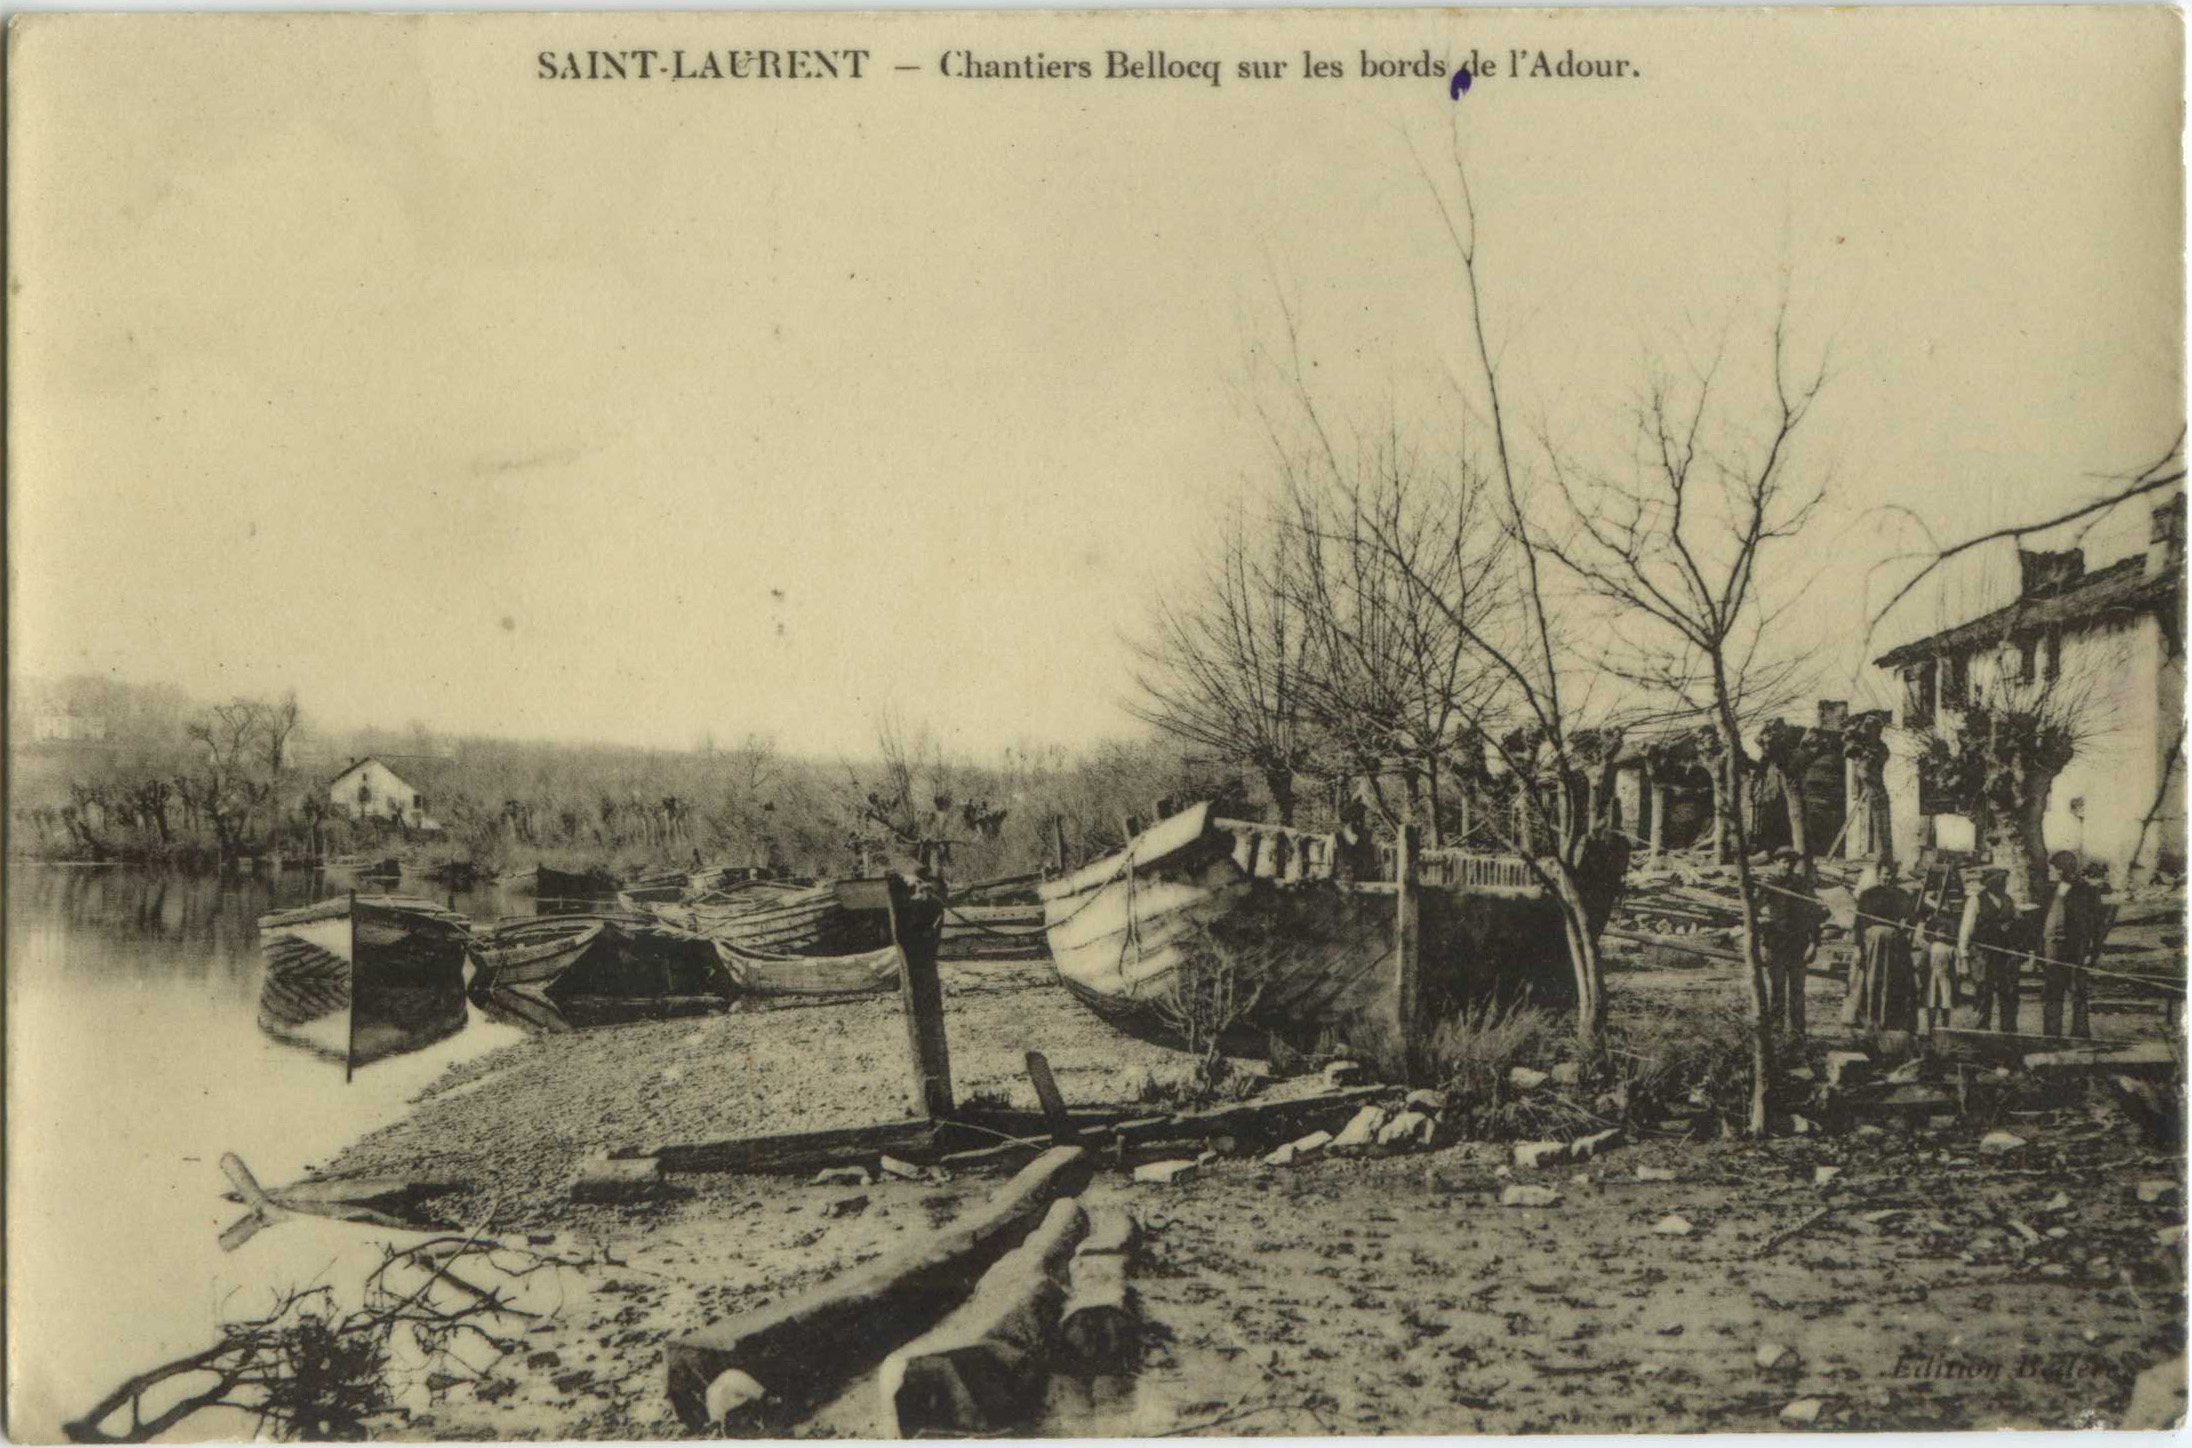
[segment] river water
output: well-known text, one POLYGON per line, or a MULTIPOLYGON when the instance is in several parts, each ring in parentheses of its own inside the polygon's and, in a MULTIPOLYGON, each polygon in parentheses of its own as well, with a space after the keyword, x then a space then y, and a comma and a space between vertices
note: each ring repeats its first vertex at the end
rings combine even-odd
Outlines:
MULTIPOLYGON (((222 1153, 235 1151, 267 1186, 293 1180, 363 1134, 399 1117, 415 1094, 450 1065, 521 1037, 470 1008, 464 1028, 424 1048, 361 1067, 346 1083, 344 1066, 269 1036, 258 1023, 264 971, 255 923, 259 914, 340 893, 357 882, 314 872, 228 880, 127 870, 11 864, 5 872, 8 1434, 18 1441, 58 1441, 62 1425, 132 1373, 216 1342, 221 1320, 262 1311, 274 1286, 298 1284, 327 1269, 313 1255, 345 1251, 360 1230, 298 1218, 227 1254, 215 1239, 242 1211, 223 1197, 222 1153)), ((487 891, 454 897, 454 906, 480 918, 520 911, 529 904, 487 891)), ((249 1435, 248 1420, 212 1415, 177 1430, 177 1437, 249 1435)))

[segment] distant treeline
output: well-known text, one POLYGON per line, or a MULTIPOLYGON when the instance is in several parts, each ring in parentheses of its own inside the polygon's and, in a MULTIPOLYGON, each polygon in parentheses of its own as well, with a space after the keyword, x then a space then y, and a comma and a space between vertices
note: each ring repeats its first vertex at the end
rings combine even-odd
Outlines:
POLYGON ((820 876, 928 861, 962 882, 1081 862, 1119 846, 1131 825, 1197 795, 1238 793, 1236 781, 1195 766, 1169 741, 1110 741, 1082 751, 1020 746, 983 760, 949 757, 925 728, 886 718, 866 759, 818 760, 752 737, 733 747, 679 751, 433 736, 425 731, 345 736, 336 750, 310 731, 294 698, 195 704, 179 691, 84 679, 19 698, 12 731, 11 852, 44 858, 137 861, 200 869, 255 855, 403 854, 423 865, 456 859, 485 872, 538 863, 630 873, 700 859, 820 876), (380 754, 420 792, 429 829, 397 817, 354 818, 330 793, 334 778, 365 752, 380 754), (32 709, 73 722, 39 730, 32 709))

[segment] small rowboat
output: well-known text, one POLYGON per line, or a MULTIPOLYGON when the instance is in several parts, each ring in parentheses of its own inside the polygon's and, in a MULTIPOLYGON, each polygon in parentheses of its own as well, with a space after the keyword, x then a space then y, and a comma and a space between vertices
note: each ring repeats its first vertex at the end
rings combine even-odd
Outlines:
POLYGON ((759 996, 827 996, 898 990, 904 961, 899 947, 893 944, 875 950, 843 955, 773 955, 746 950, 718 935, 713 944, 728 975, 741 991, 759 996))
POLYGON ((473 944, 474 987, 482 989, 553 983, 602 943, 611 926, 605 919, 583 916, 547 916, 506 922, 493 928, 473 944))
POLYGON ((749 908, 730 910, 711 923, 706 933, 744 953, 757 956, 846 956, 873 952, 890 945, 889 920, 886 911, 855 907, 846 892, 859 890, 858 881, 817 885, 763 900, 749 908))
POLYGON ((507 892, 533 896, 542 901, 567 901, 580 902, 612 899, 618 893, 613 880, 604 872, 568 872, 541 864, 498 877, 497 883, 507 892))

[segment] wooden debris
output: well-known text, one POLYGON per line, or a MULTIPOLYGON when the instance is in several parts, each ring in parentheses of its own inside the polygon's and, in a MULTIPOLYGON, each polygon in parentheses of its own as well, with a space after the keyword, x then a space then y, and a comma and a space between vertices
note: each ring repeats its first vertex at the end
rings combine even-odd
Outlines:
MULTIPOLYGON (((364 1202, 388 1200, 390 1193, 384 1189, 360 1200, 351 1198, 332 1183, 301 1183, 296 1187, 267 1192, 235 1153, 224 1153, 220 1167, 235 1189, 231 1196, 246 1205, 247 1213, 224 1229, 217 1240, 224 1251, 235 1251, 267 1227, 297 1215, 312 1215, 396 1230, 408 1230, 420 1224, 390 1214, 364 1202)), ((387 1187, 386 1181, 371 1185, 387 1187)))
POLYGON ((924 1335, 888 1356, 878 1377, 884 1431, 902 1438, 924 1432, 968 1433, 993 1432, 1022 1423, 1040 1401, 1045 1379, 1041 1367, 1043 1349, 1064 1304, 1057 1269, 1086 1230, 1086 1216, 1077 1200, 1053 1201, 1043 1220, 1023 1244, 1000 1259, 981 1278, 969 1300, 924 1335))
POLYGON ((1030 1050, 1025 1055, 1026 1067, 1049 1125, 1053 1145, 1072 1145, 1077 1139, 1077 1134, 1045 1056, 1041 1052, 1030 1050))
POLYGON ((1077 1194, 1090 1177, 1093 1161, 1084 1148, 1066 1147, 1049 1150, 999 1189, 983 1205, 945 1227, 842 1277, 770 1307, 745 1313, 670 1344, 666 1356, 669 1399, 680 1420, 693 1430, 760 1427, 811 1405, 852 1379, 966 1299, 976 1279, 1028 1233, 1054 1199, 1077 1194))
POLYGON ((1088 1370, 1118 1372, 1131 1368, 1137 1356, 1141 1325, 1128 1281, 1139 1224, 1130 1212, 1114 1206, 1092 1213, 1089 1228, 1070 1264, 1069 1292, 1060 1317, 1059 1337, 1063 1353, 1088 1370))
POLYGON ((618 1158, 599 1156, 583 1162, 570 1190, 570 1199, 577 1203, 615 1204, 658 1200, 675 1190, 664 1180, 660 1162, 652 1158, 618 1158))
POLYGON ((2024 1057, 2024 1065, 2031 1070, 2117 1070, 2147 1068, 2174 1069, 2178 1063, 2178 1052, 2170 1043, 2157 1041, 2127 1045, 2089 1045, 2078 1048, 2029 1054, 2024 1057))

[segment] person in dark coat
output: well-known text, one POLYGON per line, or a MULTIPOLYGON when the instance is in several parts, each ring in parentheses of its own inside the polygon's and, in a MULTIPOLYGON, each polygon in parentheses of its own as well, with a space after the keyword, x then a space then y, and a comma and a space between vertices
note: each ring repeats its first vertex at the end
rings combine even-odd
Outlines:
POLYGON ((2090 1039, 2088 966, 2101 941, 2103 904, 2099 891, 2082 877, 2078 855, 2066 850, 2049 857, 2055 885, 2044 905, 2037 940, 2037 956, 2042 966, 2043 994, 2043 1031, 2050 1036, 2063 1035, 2063 1007, 2067 995, 2071 1006, 2070 1035, 2090 1039))
POLYGON ((1789 1031, 1800 1038, 1806 1034, 1805 982, 1807 965, 1815 956, 1827 911, 1818 903, 1797 850, 1783 847, 1773 853, 1776 869, 1759 890, 1759 922, 1769 990, 1768 1020, 1778 1025, 1785 1022, 1789 1031))
POLYGON ((2015 948, 2019 919, 2017 907, 2007 892, 2008 871, 1991 867, 1981 873, 1980 888, 1967 896, 1959 928, 1957 946, 1965 979, 1973 982, 1977 1029, 1988 1030, 1997 1012, 2003 1032, 2016 1031, 2019 1002, 2019 975, 2023 961, 2015 948))
POLYGON ((1911 955, 1911 926, 1917 908, 1911 897, 1896 882, 1892 864, 1867 872, 1871 880, 1863 885, 1855 901, 1858 951, 1843 1012, 1845 1024, 1865 1023, 1877 1029, 1916 1032, 1918 999, 1911 955))

